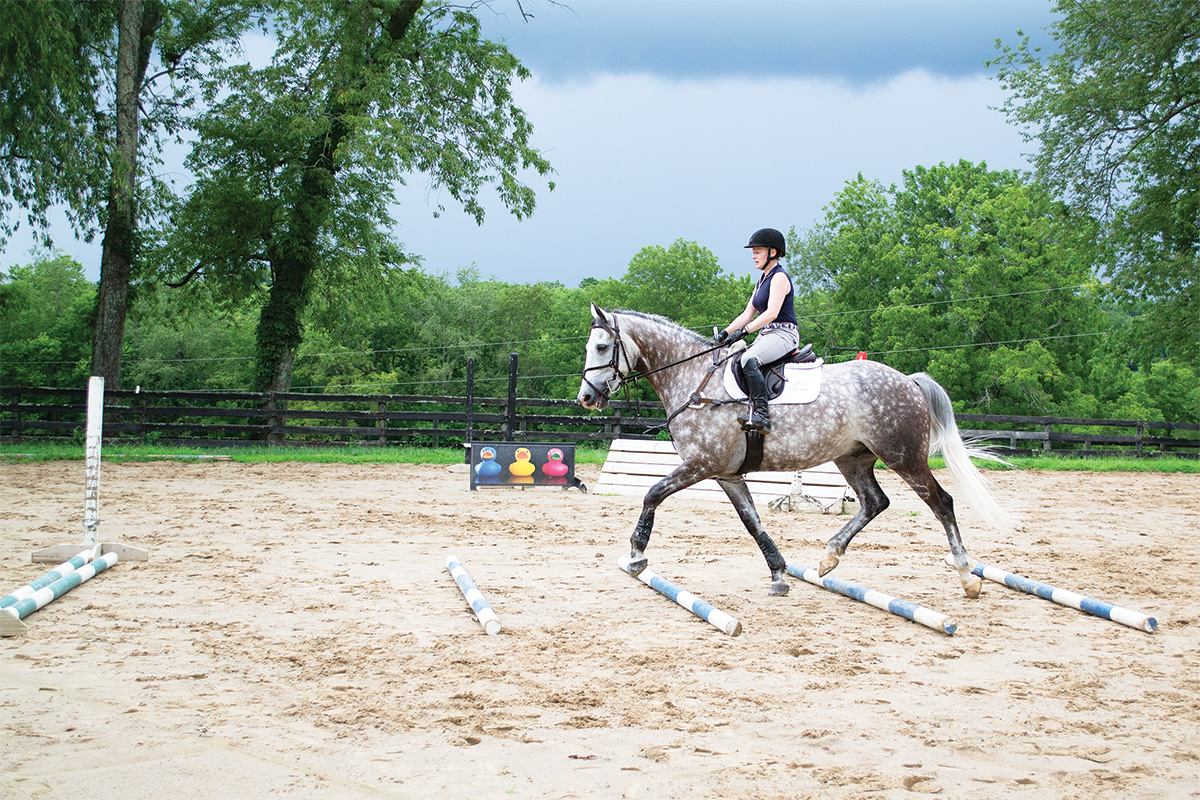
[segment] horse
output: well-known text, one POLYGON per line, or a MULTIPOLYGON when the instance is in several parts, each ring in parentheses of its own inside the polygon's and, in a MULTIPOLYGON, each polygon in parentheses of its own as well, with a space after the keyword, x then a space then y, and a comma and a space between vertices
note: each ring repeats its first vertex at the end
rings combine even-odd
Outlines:
MULTIPOLYGON (((822 387, 816 400, 806 404, 773 406, 773 431, 763 436, 760 470, 800 470, 833 461, 857 496, 859 510, 828 542, 818 570, 823 577, 836 567, 855 535, 891 503, 879 485, 874 472, 877 459, 900 476, 930 508, 947 533, 952 562, 967 598, 979 597, 982 585, 961 538, 952 499, 929 469, 929 456, 941 452, 956 486, 983 520, 999 530, 1011 529, 1012 519, 996 501, 970 457, 1002 461, 987 451, 967 445, 959 433, 948 392, 926 373, 904 374, 875 360, 856 360, 822 366, 822 387)), ((649 565, 645 554, 658 506, 671 495, 710 477, 720 484, 765 558, 771 576, 770 595, 787 594, 786 561, 762 524, 741 470, 747 451, 747 438, 735 416, 743 405, 731 399, 717 380, 712 390, 705 390, 715 360, 704 355, 726 351, 700 335, 662 317, 634 311, 605 311, 594 304, 578 401, 586 410, 604 409, 616 391, 638 377, 648 381, 668 414, 668 429, 683 463, 649 489, 631 539, 630 572, 636 575, 649 565), (712 395, 698 403, 703 389, 712 395)))

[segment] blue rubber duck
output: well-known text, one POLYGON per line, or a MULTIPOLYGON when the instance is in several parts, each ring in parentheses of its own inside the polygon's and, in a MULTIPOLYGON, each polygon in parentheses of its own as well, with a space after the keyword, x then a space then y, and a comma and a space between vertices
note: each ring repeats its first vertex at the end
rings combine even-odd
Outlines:
POLYGON ((475 468, 477 474, 481 477, 494 477, 499 475, 501 471, 501 465, 496 461, 497 451, 492 447, 488 446, 481 449, 480 454, 480 461, 475 468))

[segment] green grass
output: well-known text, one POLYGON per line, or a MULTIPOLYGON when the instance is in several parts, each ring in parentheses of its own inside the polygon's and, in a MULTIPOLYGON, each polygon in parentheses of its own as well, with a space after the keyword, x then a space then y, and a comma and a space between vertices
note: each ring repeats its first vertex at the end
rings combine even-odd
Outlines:
MULTIPOLYGON (((301 448, 256 446, 229 448, 174 447, 106 442, 102 451, 102 460, 112 462, 141 462, 173 459, 188 460, 220 459, 243 463, 303 462, 308 463, 361 463, 452 464, 463 463, 464 456, 462 447, 438 448, 416 446, 376 447, 339 446, 335 447, 305 447, 301 448)), ((59 460, 84 460, 85 454, 82 444, 24 442, 20 444, 0 444, 0 463, 22 463, 59 460)), ((576 464, 602 464, 607 454, 607 447, 588 447, 576 448, 576 464)))
MULTIPOLYGON (((1131 472, 1200 474, 1200 460, 1169 456, 1153 456, 1141 458, 1127 457, 1090 457, 1084 458, 1066 455, 1041 455, 1032 457, 1005 457, 1011 464, 1021 470, 1065 471, 1076 472, 1131 472)), ((1002 471, 1011 469, 1005 465, 983 460, 973 460, 977 467, 986 471, 1002 471)), ((939 455, 930 459, 930 466, 935 469, 945 468, 944 461, 939 455)))
POLYGON ((1036 457, 1012 459, 1012 463, 1024 470, 1113 472, 1121 471, 1128 472, 1175 473, 1200 474, 1200 460, 1171 456, 1157 456, 1140 458, 1128 457, 1111 457, 1083 458, 1064 456, 1045 455, 1036 457))
MULTIPOLYGON (((435 448, 416 446, 400 446, 383 448, 350 446, 298 448, 257 446, 233 448, 190 448, 111 443, 104 446, 103 460, 114 462, 154 461, 172 458, 183 460, 219 457, 241 463, 303 462, 310 463, 367 463, 448 464, 464 463, 462 448, 435 448)), ((1045 455, 1035 457, 1010 459, 1014 465, 1023 470, 1102 472, 1200 473, 1200 460, 1169 456, 1080 458, 1062 455, 1045 455)), ((0 444, 0 462, 9 463, 60 460, 84 460, 84 447, 80 444, 26 442, 19 444, 0 444)), ((589 446, 576 448, 576 464, 603 464, 607 454, 607 446, 589 446)), ((1002 470, 1007 467, 984 461, 976 461, 981 469, 1002 470)), ((935 469, 945 466, 939 456, 930 462, 935 469)))

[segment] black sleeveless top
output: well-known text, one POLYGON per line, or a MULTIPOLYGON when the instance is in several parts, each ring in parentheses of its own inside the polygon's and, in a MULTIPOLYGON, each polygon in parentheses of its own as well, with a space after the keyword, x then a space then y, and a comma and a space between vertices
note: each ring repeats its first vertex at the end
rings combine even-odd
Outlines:
POLYGON ((788 279, 789 289, 774 323, 790 323, 794 325, 798 325, 794 310, 794 293, 790 279, 782 265, 778 264, 762 277, 756 287, 751 300, 753 308, 761 314, 767 309, 769 300, 771 280, 777 272, 783 273, 788 279))

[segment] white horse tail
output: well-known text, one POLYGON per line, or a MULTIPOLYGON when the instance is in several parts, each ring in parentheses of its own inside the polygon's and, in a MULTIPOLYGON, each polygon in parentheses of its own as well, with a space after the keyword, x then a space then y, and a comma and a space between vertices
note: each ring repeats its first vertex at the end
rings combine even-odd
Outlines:
POLYGON ((909 376, 917 385, 925 397, 930 413, 931 433, 929 455, 941 453, 958 490, 969 505, 990 525, 1000 531, 1010 531, 1016 522, 1010 513, 998 504, 992 494, 987 480, 971 461, 971 457, 994 461, 1010 467, 1014 466, 989 450, 964 441, 957 426, 950 398, 945 389, 926 373, 920 372, 909 376))

